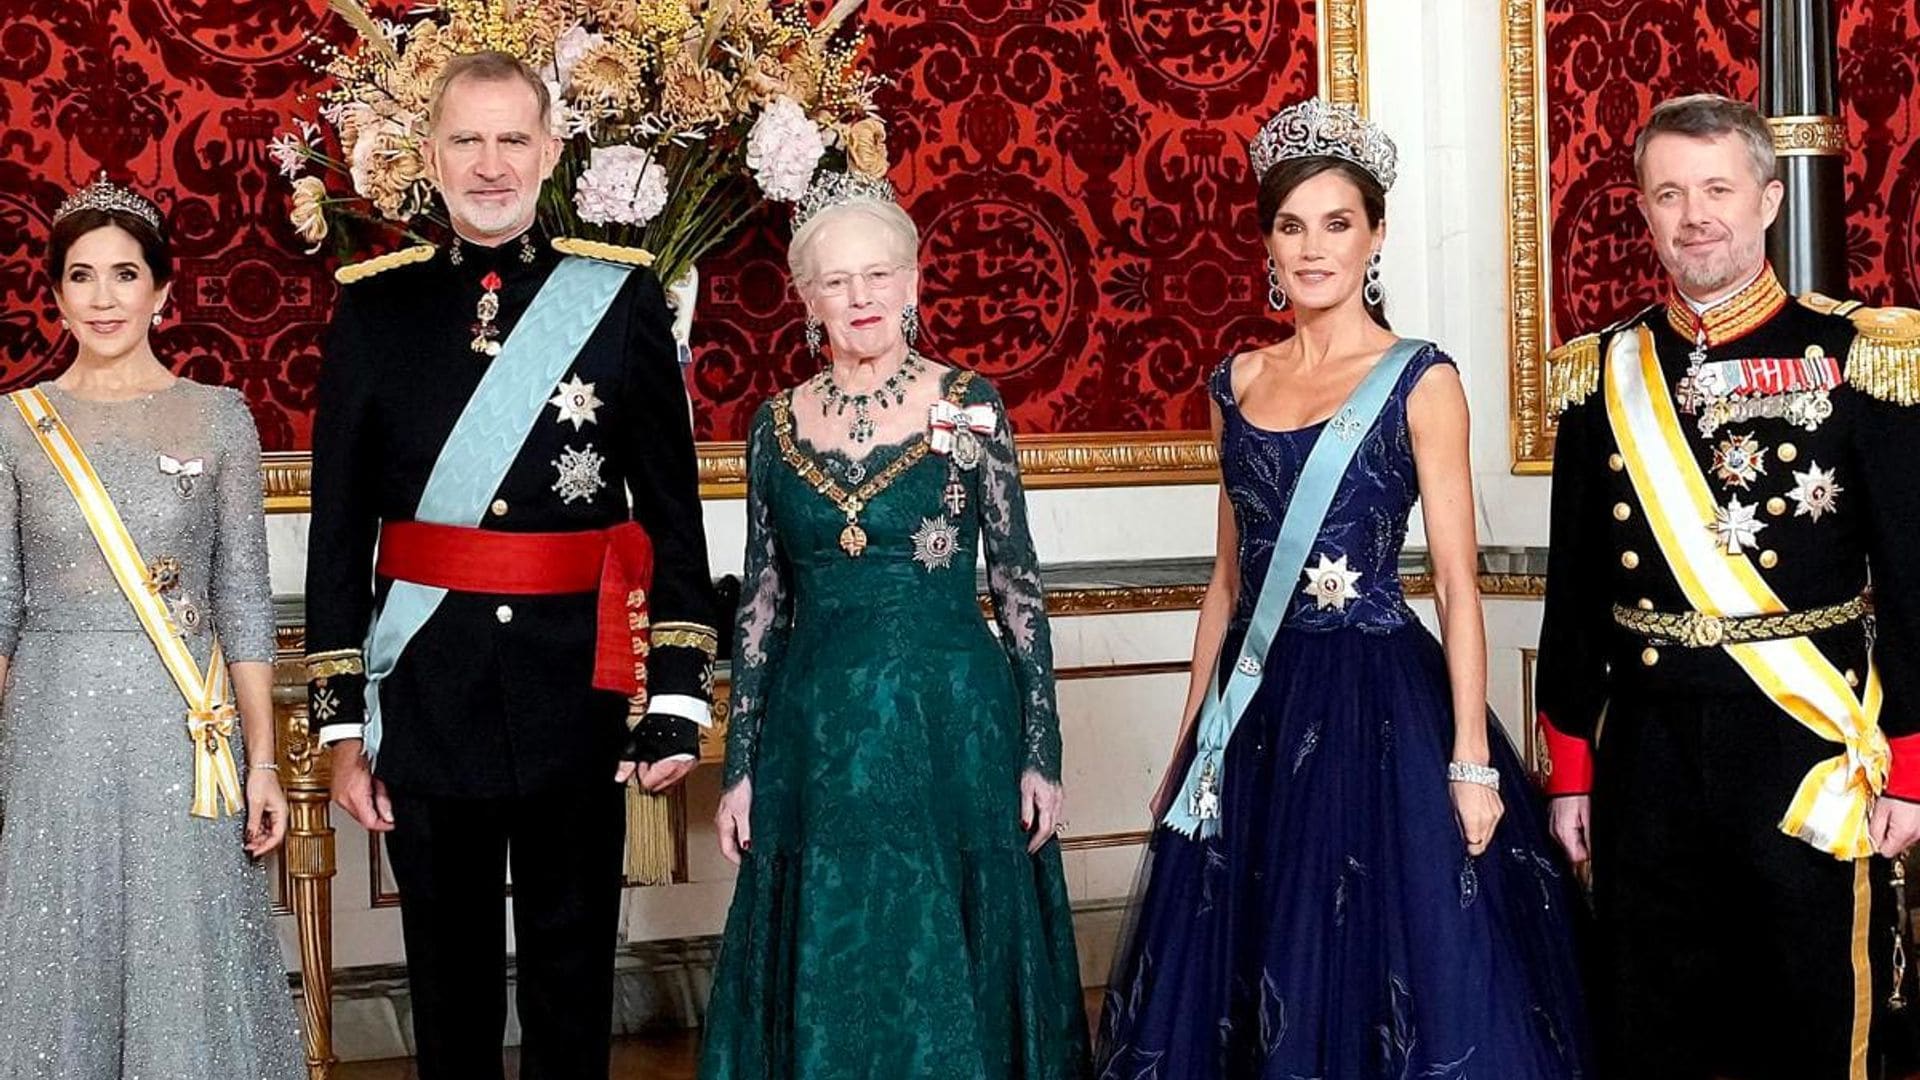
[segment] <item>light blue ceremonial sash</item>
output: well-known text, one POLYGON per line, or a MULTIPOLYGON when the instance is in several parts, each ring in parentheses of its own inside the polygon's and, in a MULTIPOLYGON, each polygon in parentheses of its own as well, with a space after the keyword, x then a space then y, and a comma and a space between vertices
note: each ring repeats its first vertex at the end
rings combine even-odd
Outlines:
POLYGON ((1224 752, 1239 721, 1259 689, 1267 654, 1304 573, 1306 562, 1349 465, 1411 359, 1430 343, 1401 338, 1379 359, 1315 442, 1290 500, 1242 647, 1223 689, 1217 662, 1196 723, 1196 748, 1188 775, 1161 823, 1186 836, 1203 838, 1218 835, 1224 752))
MULTIPOLYGON (((495 356, 443 445, 419 502, 414 519, 424 522, 469 527, 480 525, 500 484, 547 406, 556 385, 607 312, 633 268, 586 259, 568 257, 557 266, 495 356)), ((363 734, 364 750, 370 760, 377 754, 382 728, 378 689, 409 642, 435 612, 447 589, 395 580, 372 624, 366 647, 366 721, 363 734)))

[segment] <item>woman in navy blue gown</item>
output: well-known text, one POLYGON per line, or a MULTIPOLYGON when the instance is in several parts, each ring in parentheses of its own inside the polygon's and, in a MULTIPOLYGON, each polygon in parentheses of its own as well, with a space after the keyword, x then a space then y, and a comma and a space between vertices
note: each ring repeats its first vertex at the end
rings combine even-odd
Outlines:
POLYGON ((1186 726, 1154 807, 1157 828, 1144 889, 1106 995, 1098 1058, 1102 1080, 1370 1080, 1374 1078, 1566 1078, 1587 1076, 1587 1038, 1568 925, 1574 891, 1549 847, 1519 759, 1485 707, 1486 645, 1479 597, 1466 400, 1453 360, 1431 346, 1402 345, 1385 326, 1377 270, 1395 151, 1385 135, 1350 111, 1311 100, 1271 120, 1252 148, 1274 305, 1296 311, 1295 337, 1227 360, 1208 379, 1224 479, 1216 568, 1202 607, 1186 726), (1356 443, 1326 510, 1266 602, 1260 600, 1287 515, 1317 441, 1338 438, 1356 443), (1422 500, 1444 647, 1419 622, 1402 597, 1398 563, 1414 502, 1422 500), (1210 754, 1195 715, 1237 668, 1253 679, 1244 711, 1210 754), (1354 411, 1367 381, 1383 384, 1370 426, 1354 411), (1247 642, 1264 617, 1272 624, 1264 659, 1247 642))

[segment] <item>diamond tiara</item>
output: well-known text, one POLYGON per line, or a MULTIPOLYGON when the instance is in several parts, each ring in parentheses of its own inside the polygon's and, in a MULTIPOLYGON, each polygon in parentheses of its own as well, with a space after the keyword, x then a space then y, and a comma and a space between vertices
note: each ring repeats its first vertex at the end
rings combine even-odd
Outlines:
POLYGON ((1261 178, 1280 161, 1309 157, 1334 157, 1353 163, 1372 175, 1385 191, 1391 189, 1396 178, 1397 151, 1393 142, 1380 127, 1364 119, 1352 105, 1330 104, 1317 97, 1307 99, 1281 111, 1264 125, 1250 146, 1249 155, 1256 178, 1261 178))
POLYGON ((160 213, 153 203, 131 190, 111 182, 103 171, 93 182, 77 190, 60 205, 53 217, 54 224, 73 213, 85 210, 116 211, 130 214, 143 220, 157 231, 163 228, 160 213))
POLYGON ((816 174, 794 209, 792 227, 796 232, 810 219, 827 209, 856 202, 897 203, 895 192, 890 182, 883 178, 872 178, 850 172, 823 170, 816 174))

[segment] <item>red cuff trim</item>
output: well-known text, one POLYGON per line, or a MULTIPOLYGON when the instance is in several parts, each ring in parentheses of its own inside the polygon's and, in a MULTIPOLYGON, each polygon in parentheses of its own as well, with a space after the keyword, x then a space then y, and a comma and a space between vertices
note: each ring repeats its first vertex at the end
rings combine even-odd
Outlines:
POLYGON ((1885 793, 1899 799, 1920 802, 1920 732, 1888 739, 1891 761, 1885 793))
MULTIPOLYGON (((1587 794, 1591 791, 1593 769, 1591 745, 1588 740, 1563 733, 1553 726, 1546 714, 1542 711, 1538 716, 1539 727, 1548 753, 1548 767, 1545 779, 1545 791, 1550 796, 1587 794)), ((1920 744, 1915 747, 1916 756, 1920 756, 1920 744)), ((1920 764, 1916 764, 1916 771, 1920 773, 1920 764)))

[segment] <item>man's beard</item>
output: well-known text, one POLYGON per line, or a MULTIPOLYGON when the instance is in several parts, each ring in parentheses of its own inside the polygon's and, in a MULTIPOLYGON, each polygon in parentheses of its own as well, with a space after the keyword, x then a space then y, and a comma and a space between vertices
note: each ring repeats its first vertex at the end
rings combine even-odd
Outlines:
POLYGON ((1689 260, 1677 253, 1669 269, 1675 280, 1686 294, 1696 297, 1714 296, 1737 284, 1763 256, 1765 237, 1760 234, 1743 246, 1736 246, 1731 242, 1719 252, 1703 259, 1689 260))
POLYGON ((527 217, 535 204, 537 189, 533 196, 522 196, 510 204, 499 206, 483 205, 462 197, 456 218, 471 231, 487 236, 495 236, 507 231, 527 217))

